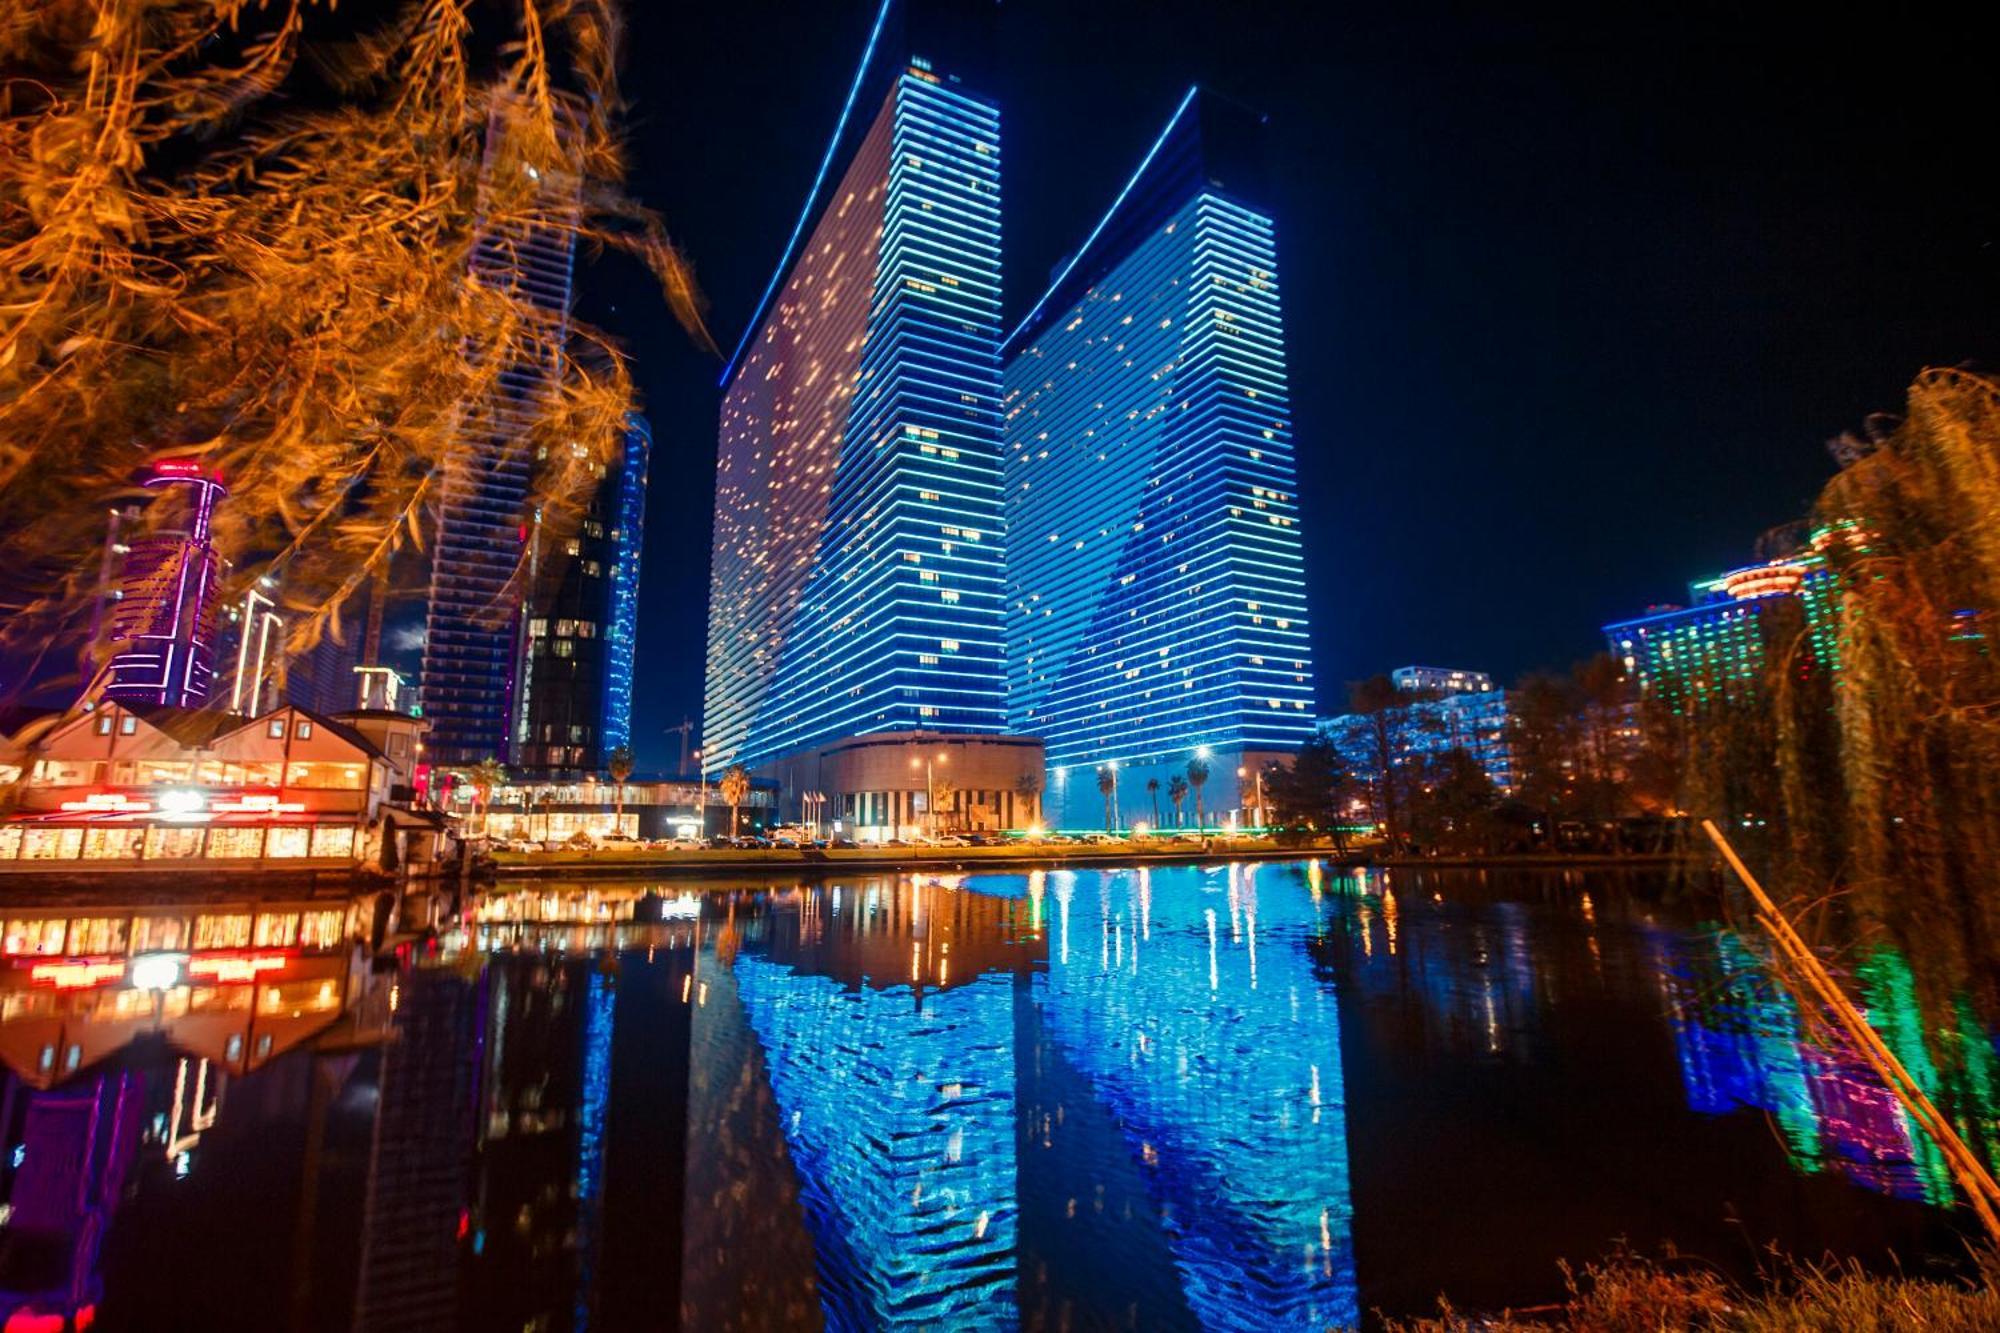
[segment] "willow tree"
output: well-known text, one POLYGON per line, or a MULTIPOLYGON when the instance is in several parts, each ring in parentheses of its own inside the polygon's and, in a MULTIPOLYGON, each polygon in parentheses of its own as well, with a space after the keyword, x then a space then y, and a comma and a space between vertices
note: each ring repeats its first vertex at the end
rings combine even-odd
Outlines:
POLYGON ((497 393, 500 374, 529 356, 553 360, 545 391, 528 404, 522 447, 535 459, 532 502, 559 531, 616 447, 633 394, 623 357, 600 330, 562 322, 510 284, 482 279, 470 260, 482 237, 553 233, 634 256, 652 272, 680 320, 702 338, 696 292, 659 219, 623 194, 614 0, 516 0, 509 42, 476 41, 466 0, 415 0, 369 27, 324 0, 49 0, 0 8, 0 250, 0 558, 8 572, 2 645, 19 654, 82 636, 96 593, 106 509, 135 495, 134 476, 160 458, 198 456, 231 486, 214 535, 234 581, 279 569, 297 651, 316 641, 355 591, 426 540, 424 517, 463 458, 464 416, 497 393))
POLYGON ((1786 769, 1800 779, 1792 802, 1794 823, 1810 817, 1809 802, 1837 803, 1845 875, 1864 908, 1920 926, 1934 940, 1952 939, 1986 959, 2000 953, 2000 725, 2000 402, 2000 379, 1961 370, 1925 371, 1909 389, 1906 415, 1866 439, 1841 441, 1845 465, 1820 496, 1816 514, 1839 589, 1839 672, 1830 707, 1837 735, 1837 769, 1815 765, 1797 727, 1782 732, 1786 769))

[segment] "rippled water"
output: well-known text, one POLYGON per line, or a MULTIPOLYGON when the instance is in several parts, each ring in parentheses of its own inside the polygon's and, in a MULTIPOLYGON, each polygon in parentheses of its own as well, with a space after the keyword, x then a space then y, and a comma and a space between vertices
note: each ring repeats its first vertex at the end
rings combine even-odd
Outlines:
MULTIPOLYGON (((396 975, 393 1042, 295 1053, 234 1081, 153 1043, 45 1094, 8 1081, 10 1224, 0 1245, 0 1303, 61 1284, 101 1329, 1064 1328, 1321 1328, 1428 1310, 1443 1292, 1465 1309, 1559 1298, 1559 1261, 1670 1241, 1732 1272, 1753 1272, 1763 1245, 1922 1268, 1960 1255, 1943 1168, 1857 1067, 1802 1042, 1799 1018, 1704 899, 1657 877, 1574 874, 1338 875, 1307 863, 830 880, 709 892, 658 927, 485 922, 396 975), (43 1198, 25 1230, 17 1193, 55 1178, 76 1191, 68 1214, 43 1198), (66 1174, 24 1170, 25 1152, 70 1152, 66 1174), (49 1125, 109 1125, 82 1149, 49 1125)), ((1936 1032, 1917 1016, 1908 966, 1880 953, 1859 966, 1855 984, 1906 1062, 1992 1156, 2000 1062, 1972 1016, 1936 1032)), ((489 904, 488 916, 561 915, 569 898, 489 904)))

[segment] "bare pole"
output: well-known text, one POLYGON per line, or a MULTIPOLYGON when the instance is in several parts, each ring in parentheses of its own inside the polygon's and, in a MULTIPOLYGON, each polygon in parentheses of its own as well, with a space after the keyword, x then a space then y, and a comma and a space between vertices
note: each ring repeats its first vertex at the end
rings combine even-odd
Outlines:
POLYGON ((1713 821, 1704 819, 1702 828, 1756 903, 1758 920, 1794 974, 1800 979, 1910 1115, 1939 1148, 1962 1190, 1991 1237, 2000 1241, 2000 1185, 1914 1080, 1763 888, 1713 821))

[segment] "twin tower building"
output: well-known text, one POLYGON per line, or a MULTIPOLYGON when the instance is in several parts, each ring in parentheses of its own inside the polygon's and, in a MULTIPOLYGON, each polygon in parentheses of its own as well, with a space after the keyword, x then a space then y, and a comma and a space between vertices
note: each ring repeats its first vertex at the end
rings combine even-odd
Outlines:
POLYGON ((1254 814, 1256 772, 1312 734, 1315 713, 1275 235, 1258 174, 1259 117, 1198 87, 1188 91, 1076 252, 1011 332, 1002 317, 1002 110, 979 86, 984 1, 885 0, 797 227, 722 382, 702 764, 711 777, 735 763, 778 783, 781 812, 870 839, 944 828, 1175 824, 1176 778, 1206 777, 1181 797, 1179 822, 1217 824, 1254 814))

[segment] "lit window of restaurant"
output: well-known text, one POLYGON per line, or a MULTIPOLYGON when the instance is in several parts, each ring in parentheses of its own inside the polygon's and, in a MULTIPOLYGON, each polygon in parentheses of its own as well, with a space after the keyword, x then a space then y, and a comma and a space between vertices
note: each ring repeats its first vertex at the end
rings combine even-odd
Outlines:
POLYGON ((126 946, 128 919, 121 917, 74 918, 69 924, 68 941, 68 954, 76 955, 124 954, 126 946))
POLYGON ((146 829, 139 826, 105 826, 87 829, 82 854, 85 859, 137 859, 141 854, 146 829))
POLYGON ((5 953, 12 956, 31 955, 61 955, 68 922, 60 918, 50 919, 10 919, 6 925, 4 943, 5 953))
POLYGON ((177 826, 158 825, 147 830, 145 845, 145 857, 150 860, 195 858, 200 856, 205 830, 197 826, 177 826))
POLYGON ((227 913, 223 914, 205 914, 195 917, 193 946, 196 950, 242 948, 249 944, 253 917, 248 913, 227 913))
POLYGON ((306 826, 285 826, 269 828, 264 855, 273 858, 302 858, 308 855, 311 829, 306 826))
POLYGON ((265 830, 261 827, 210 828, 206 853, 212 859, 230 859, 255 858, 261 855, 265 830))
POLYGON ((80 828, 37 827, 25 830, 21 851, 21 859, 34 860, 71 860, 79 858, 84 830, 80 828))
POLYGON ((141 916, 133 920, 131 927, 131 946, 134 953, 182 949, 186 946, 188 937, 187 922, 179 917, 141 916))
POLYGON ((316 826, 312 832, 311 855, 317 858, 332 858, 351 859, 355 853, 354 845, 355 829, 349 825, 316 826))
POLYGON ((308 911, 302 914, 299 920, 298 945, 307 948, 326 948, 338 946, 345 938, 346 912, 337 910, 308 911))
POLYGON ((256 946, 262 948, 289 948, 297 942, 299 921, 297 913, 263 913, 256 918, 253 941, 256 946))
POLYGON ((294 762, 289 767, 288 786, 310 789, 360 790, 365 784, 365 769, 364 765, 320 762, 294 762))

